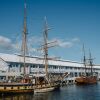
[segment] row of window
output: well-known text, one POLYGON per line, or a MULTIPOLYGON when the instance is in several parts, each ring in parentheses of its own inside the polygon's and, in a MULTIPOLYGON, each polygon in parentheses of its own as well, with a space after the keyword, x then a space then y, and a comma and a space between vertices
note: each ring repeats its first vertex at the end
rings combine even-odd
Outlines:
MULTIPOLYGON (((48 68, 51 69, 59 69, 72 70, 84 70, 84 68, 80 67, 82 68, 78 67, 66 66, 59 66, 49 65, 48 68)), ((10 69, 14 69, 16 67, 20 68, 20 71, 23 66, 22 62, 21 64, 15 63, 10 63, 9 66, 10 69)), ((45 66, 44 65, 30 64, 26 64, 26 67, 30 67, 30 69, 35 68, 44 68, 45 66)), ((96 69, 95 67, 95 71, 98 70, 100 70, 100 69, 96 69)), ((87 68, 88 71, 90 68, 87 68)))

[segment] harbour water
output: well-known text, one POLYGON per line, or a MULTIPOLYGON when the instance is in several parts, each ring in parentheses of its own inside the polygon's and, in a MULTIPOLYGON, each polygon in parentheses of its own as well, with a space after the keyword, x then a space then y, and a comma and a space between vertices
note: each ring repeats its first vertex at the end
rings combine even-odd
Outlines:
POLYGON ((46 93, 30 94, 26 94, 14 95, 2 96, 1 95, 0 100, 100 100, 100 83, 96 83, 98 84, 90 85, 82 85, 84 86, 80 85, 76 86, 78 85, 68 85, 60 88, 62 89, 55 91, 46 93))

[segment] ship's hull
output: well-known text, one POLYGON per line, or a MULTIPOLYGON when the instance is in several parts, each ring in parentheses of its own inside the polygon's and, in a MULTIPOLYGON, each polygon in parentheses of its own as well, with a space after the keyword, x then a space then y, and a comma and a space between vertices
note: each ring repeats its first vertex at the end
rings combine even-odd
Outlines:
POLYGON ((56 87, 45 87, 41 88, 36 88, 34 91, 34 93, 41 93, 53 91, 55 88, 56 87))
POLYGON ((97 83, 97 78, 94 76, 86 76, 84 77, 79 77, 75 79, 76 83, 79 84, 93 84, 97 83))
POLYGON ((60 85, 50 85, 48 84, 43 86, 39 86, 35 88, 34 89, 34 93, 41 93, 53 91, 60 88, 60 85))
POLYGON ((33 93, 34 91, 33 84, 27 83, 0 83, 0 94, 12 94, 25 93, 33 93))

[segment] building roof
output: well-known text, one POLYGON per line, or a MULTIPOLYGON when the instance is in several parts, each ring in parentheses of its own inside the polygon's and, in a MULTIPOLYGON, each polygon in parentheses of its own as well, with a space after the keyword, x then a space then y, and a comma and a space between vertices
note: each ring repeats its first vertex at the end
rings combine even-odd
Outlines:
MULTIPOLYGON (((76 67, 84 67, 84 65, 82 63, 73 61, 63 60, 50 60, 48 61, 49 65, 61 66, 65 66, 76 67)), ((13 54, 8 54, 0 53, 0 56, 4 61, 9 62, 14 62, 23 63, 23 57, 21 55, 13 54)), ((26 63, 35 64, 44 64, 44 60, 40 57, 38 57, 26 56, 26 63)), ((100 65, 96 65, 93 67, 97 68, 100 68, 100 65)))

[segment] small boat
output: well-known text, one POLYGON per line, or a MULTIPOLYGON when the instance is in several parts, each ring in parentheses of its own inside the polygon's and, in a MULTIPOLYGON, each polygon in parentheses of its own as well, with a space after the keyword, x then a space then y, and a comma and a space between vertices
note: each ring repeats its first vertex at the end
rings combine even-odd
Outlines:
POLYGON ((37 85, 34 89, 34 93, 41 93, 53 91, 58 89, 59 87, 59 85, 57 84, 44 84, 40 85, 37 85))
POLYGON ((34 93, 37 93, 48 92, 59 89, 60 85, 59 83, 58 85, 58 82, 51 81, 47 81, 46 77, 44 76, 40 77, 42 76, 36 77, 35 75, 35 80, 34 89, 34 93))
POLYGON ((37 88, 34 90, 34 93, 43 93, 52 91, 56 90, 55 86, 50 86, 52 85, 46 87, 45 85, 45 87, 37 88))
POLYGON ((85 75, 83 75, 79 77, 76 78, 75 81, 77 84, 93 84, 97 83, 97 76, 93 71, 93 64, 92 60, 93 60, 91 57, 91 53, 89 53, 90 56, 88 60, 89 60, 89 62, 88 66, 92 67, 87 69, 89 70, 90 68, 90 72, 87 72, 87 70, 86 65, 87 67, 85 54, 84 45, 83 47, 84 55, 84 59, 83 62, 84 60, 85 71, 85 75))

